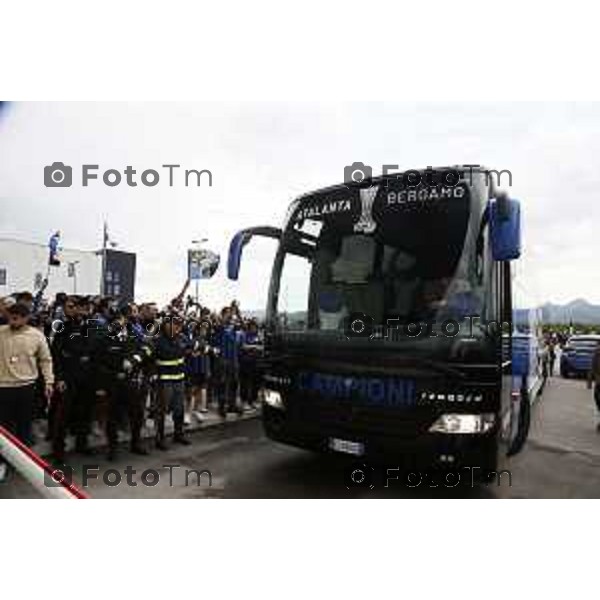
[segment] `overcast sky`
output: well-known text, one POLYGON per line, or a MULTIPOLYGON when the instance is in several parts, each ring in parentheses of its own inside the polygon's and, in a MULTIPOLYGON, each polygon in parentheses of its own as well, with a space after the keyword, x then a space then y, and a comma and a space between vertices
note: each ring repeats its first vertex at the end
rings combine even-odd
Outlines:
MULTIPOLYGON (((523 271, 542 301, 566 302, 580 296, 600 304, 600 277, 596 276, 600 250, 600 179, 595 160, 600 150, 600 104, 516 103, 509 104, 375 103, 330 104, 260 103, 131 104, 127 103, 12 103, 0 116, 0 236, 46 243, 51 231, 60 228, 64 247, 95 249, 101 245, 103 218, 108 220, 110 234, 121 248, 138 253, 137 298, 163 302, 179 291, 186 277, 186 251, 192 239, 209 238, 209 246, 225 256, 230 237, 237 229, 252 225, 281 224, 287 205, 296 195, 342 181, 344 166, 358 160, 373 165, 374 174, 380 174, 382 163, 398 163, 401 169, 452 164, 483 164, 494 169, 510 169, 513 175, 511 194, 523 202, 525 253, 523 271), (128 187, 125 181, 111 189, 98 180, 81 187, 81 163, 100 164, 100 173, 112 168, 122 171, 130 164, 137 172, 138 187, 128 187), (42 169, 56 160, 74 166, 74 185, 70 188, 45 188, 42 169), (180 164, 182 169, 211 170, 214 184, 185 187, 182 174, 177 172, 172 188, 162 164, 180 164), (139 183, 141 170, 157 168, 163 177, 156 187, 146 187, 139 183)), ((222 268, 212 281, 200 283, 202 299, 216 305, 237 296, 246 308, 263 307, 269 271, 269 243, 250 246, 239 284, 229 283, 222 268)))

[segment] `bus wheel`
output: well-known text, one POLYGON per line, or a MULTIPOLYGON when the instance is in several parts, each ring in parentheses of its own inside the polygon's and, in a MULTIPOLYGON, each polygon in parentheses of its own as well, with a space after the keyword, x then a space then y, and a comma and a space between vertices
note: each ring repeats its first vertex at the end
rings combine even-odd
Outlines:
POLYGON ((507 455, 510 456, 517 454, 522 450, 528 436, 531 422, 531 407, 528 395, 524 390, 521 394, 518 426, 516 435, 508 449, 507 455))

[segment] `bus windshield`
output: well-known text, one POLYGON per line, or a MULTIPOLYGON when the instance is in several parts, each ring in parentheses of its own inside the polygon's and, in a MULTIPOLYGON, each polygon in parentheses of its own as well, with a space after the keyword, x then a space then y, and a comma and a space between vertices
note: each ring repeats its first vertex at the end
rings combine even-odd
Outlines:
POLYGON ((466 269, 458 269, 468 231, 469 218, 472 210, 470 188, 457 186, 449 189, 424 188, 422 193, 416 189, 411 197, 407 192, 391 192, 387 189, 339 189, 322 197, 304 199, 289 217, 282 240, 275 284, 276 296, 275 313, 277 326, 287 331, 343 332, 349 316, 360 312, 368 315, 378 327, 394 322, 402 324, 450 319, 462 320, 468 315, 480 315, 483 307, 482 277, 483 251, 475 252, 466 269))

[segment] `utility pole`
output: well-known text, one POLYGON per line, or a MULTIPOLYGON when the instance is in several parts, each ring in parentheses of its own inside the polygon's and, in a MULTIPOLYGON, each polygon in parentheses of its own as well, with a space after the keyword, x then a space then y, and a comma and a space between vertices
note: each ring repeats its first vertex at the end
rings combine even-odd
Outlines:
POLYGON ((101 253, 102 255, 101 278, 101 282, 100 289, 101 295, 106 295, 107 255, 108 247, 109 243, 112 248, 116 248, 118 245, 118 243, 110 239, 108 232, 108 227, 106 221, 104 221, 103 234, 103 241, 101 253))
POLYGON ((101 281, 100 292, 102 296, 106 296, 106 253, 107 249, 108 235, 107 222, 104 220, 103 231, 102 259, 101 274, 101 281))
POLYGON ((70 275, 73 279, 73 293, 76 294, 77 292, 77 269, 76 267, 78 263, 79 265, 79 260, 76 261, 70 262, 68 264, 69 277, 70 275))

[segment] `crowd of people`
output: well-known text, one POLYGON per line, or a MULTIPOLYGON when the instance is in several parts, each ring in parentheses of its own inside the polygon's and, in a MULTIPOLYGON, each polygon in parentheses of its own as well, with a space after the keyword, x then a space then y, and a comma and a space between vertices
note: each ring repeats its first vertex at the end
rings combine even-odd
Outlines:
POLYGON ((185 289, 161 311, 155 303, 119 303, 110 297, 57 294, 51 302, 25 291, 0 300, 0 424, 27 444, 32 444, 32 422, 37 418, 47 419, 47 439, 52 443, 53 460, 64 463, 67 437, 73 435, 75 452, 92 454, 91 433, 99 428, 105 433, 109 459, 113 459, 119 445, 119 430, 129 429, 130 452, 146 455, 151 449, 141 431, 150 418, 153 422, 155 449, 166 450, 165 421, 171 415, 174 430, 173 443, 188 445, 187 426, 194 420, 201 422, 210 410, 215 410, 225 420, 229 412, 239 414, 256 408, 258 392, 257 366, 263 334, 257 321, 243 316, 236 300, 216 313, 185 296, 185 289))
MULTIPOLYGON (((145 424, 152 423, 155 448, 166 450, 165 423, 170 416, 173 423, 173 443, 188 445, 187 428, 193 421, 202 422, 209 411, 214 410, 225 420, 229 412, 239 414, 256 408, 259 389, 259 369, 263 332, 257 321, 243 316, 236 300, 216 312, 186 296, 188 281, 183 290, 161 311, 155 303, 121 303, 107 296, 88 296, 60 293, 50 300, 43 298, 43 289, 36 294, 22 292, 0 299, 0 425, 30 446, 33 442, 33 421, 38 418, 47 421, 46 434, 55 462, 64 462, 68 437, 72 436, 76 453, 88 454, 93 452, 91 441, 92 432, 105 436, 108 458, 113 459, 119 446, 119 430, 129 430, 130 452, 145 455, 151 448, 142 432, 145 424)), ((553 375, 557 352, 567 340, 566 332, 546 328, 544 332, 544 367, 547 375, 553 375)), ((6 466, 0 461, 0 479, 6 466)))
MULTIPOLYGON (((547 326, 543 328, 543 346, 546 374, 552 377, 555 373, 555 365, 559 355, 567 343, 569 339, 573 334, 573 327, 547 326)), ((587 327, 589 333, 595 333, 595 329, 587 327)))

